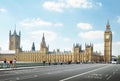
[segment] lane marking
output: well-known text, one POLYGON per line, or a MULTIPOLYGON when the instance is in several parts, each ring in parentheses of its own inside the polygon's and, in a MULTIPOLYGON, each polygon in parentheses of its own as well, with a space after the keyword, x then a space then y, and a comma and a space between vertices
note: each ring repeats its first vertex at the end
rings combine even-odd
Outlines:
POLYGON ((34 75, 34 77, 38 77, 38 75, 34 75))
POLYGON ((104 76, 107 77, 109 75, 107 74, 104 76))
POLYGON ((104 75, 100 74, 91 74, 86 77, 87 78, 91 78, 98 79, 102 79, 102 76, 104 75))
POLYGON ((113 72, 113 74, 114 76, 116 72, 113 72))
POLYGON ((115 70, 118 71, 118 69, 115 70))
POLYGON ((91 72, 92 72, 105 68, 109 67, 110 66, 106 66, 102 67, 92 70, 79 74, 72 76, 58 81, 65 81, 79 76, 87 74, 91 72))
POLYGON ((17 76, 16 80, 20 80, 19 76, 18 78, 17 76))
MULTIPOLYGON (((60 71, 56 71, 56 70, 59 70, 57 69, 55 70, 55 71, 52 72, 49 72, 45 74, 57 74, 58 73, 66 72, 66 71, 74 71, 74 70, 85 69, 85 68, 77 68, 77 69, 67 69, 67 70, 60 70, 60 71)), ((95 66, 91 66, 86 68, 91 68, 91 67, 95 67, 96 65, 95 66)), ((98 66, 98 65, 97 66, 98 66)))
POLYGON ((108 80, 113 76, 111 75, 107 78, 105 79, 108 80))
POLYGON ((63 72, 61 71, 57 71, 53 72, 49 72, 46 74, 57 74, 63 72))

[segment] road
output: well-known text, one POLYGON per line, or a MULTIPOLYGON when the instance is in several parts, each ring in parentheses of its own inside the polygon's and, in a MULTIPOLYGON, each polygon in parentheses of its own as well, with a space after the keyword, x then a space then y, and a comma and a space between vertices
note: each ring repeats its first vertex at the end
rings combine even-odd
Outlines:
POLYGON ((120 65, 118 64, 71 64, 69 65, 55 65, 40 67, 34 67, 14 70, 2 71, 0 71, 0 81, 120 81, 120 65))

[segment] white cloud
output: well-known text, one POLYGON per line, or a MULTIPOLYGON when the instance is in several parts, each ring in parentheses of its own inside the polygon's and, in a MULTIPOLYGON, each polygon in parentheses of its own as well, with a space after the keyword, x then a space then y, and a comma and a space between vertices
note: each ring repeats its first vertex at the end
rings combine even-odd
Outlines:
POLYGON ((94 51, 101 52, 103 56, 104 52, 104 43, 96 43, 98 44, 94 44, 94 51))
POLYGON ((79 23, 78 22, 77 27, 83 30, 87 30, 92 29, 92 25, 88 23, 79 23))
POLYGON ((120 16, 117 16, 117 23, 120 23, 120 16))
POLYGON ((63 25, 63 24, 59 22, 55 23, 48 21, 43 20, 39 18, 34 18, 30 19, 25 19, 23 20, 19 23, 21 27, 29 28, 34 27, 39 27, 37 26, 44 27, 62 27, 63 25))
POLYGON ((7 10, 3 8, 0 8, 0 13, 5 13, 7 10))
POLYGON ((101 2, 97 2, 96 5, 100 7, 104 6, 103 5, 101 2))
POLYGON ((63 38, 63 41, 68 42, 72 39, 69 38, 63 38))
POLYGON ((30 40, 28 39, 25 39, 21 40, 21 46, 24 52, 25 49, 26 50, 31 50, 32 44, 30 40))
POLYGON ((120 41, 116 42, 113 43, 115 46, 120 45, 120 41))
POLYGON ((99 39, 103 38, 104 34, 104 32, 102 31, 90 31, 86 32, 80 32, 79 35, 81 38, 86 39, 94 40, 95 39, 99 39))
POLYGON ((70 7, 73 8, 92 8, 93 6, 92 2, 91 2, 87 0, 66 0, 67 4, 66 7, 67 5, 70 9, 70 7))
POLYGON ((118 42, 113 42, 112 45, 112 51, 113 55, 117 55, 116 56, 120 55, 120 48, 119 50, 120 45, 120 41, 116 41, 118 42))
POLYGON ((9 41, 7 40, 8 41, 3 41, 5 42, 0 44, 1 46, 0 45, 1 50, 9 50, 8 46, 9 48, 9 41))
POLYGON ((47 21, 45 21, 39 18, 34 18, 32 19, 26 19, 21 22, 20 23, 21 26, 26 27, 30 27, 43 26, 52 26, 52 23, 47 21))
POLYGON ((67 9, 71 8, 69 9, 74 8, 85 8, 83 9, 89 8, 93 8, 94 5, 101 6, 102 6, 102 3, 98 2, 95 3, 97 4, 93 4, 93 2, 88 0, 59 0, 55 1, 45 1, 43 4, 43 8, 45 8, 47 10, 59 12, 63 12, 65 8, 66 9, 67 9))
POLYGON ((41 40, 41 39, 43 35, 43 32, 47 41, 55 41, 57 37, 57 34, 55 32, 44 30, 38 30, 40 31, 36 31, 32 32, 33 38, 35 38, 41 40))
POLYGON ((61 23, 55 23, 54 26, 57 27, 62 27, 64 25, 61 23))
POLYGON ((55 2, 51 1, 47 1, 43 4, 43 8, 44 8, 51 11, 62 12, 63 11, 62 8, 63 8, 65 4, 61 2, 55 2))

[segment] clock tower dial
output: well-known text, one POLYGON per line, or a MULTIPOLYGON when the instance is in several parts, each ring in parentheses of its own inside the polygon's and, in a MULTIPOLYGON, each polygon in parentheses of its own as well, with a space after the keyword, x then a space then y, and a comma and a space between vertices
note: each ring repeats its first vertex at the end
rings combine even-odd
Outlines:
POLYGON ((109 35, 106 35, 106 39, 109 39, 109 35))
POLYGON ((110 63, 112 58, 112 32, 110 28, 109 21, 106 26, 106 29, 104 33, 104 60, 106 63, 110 63))

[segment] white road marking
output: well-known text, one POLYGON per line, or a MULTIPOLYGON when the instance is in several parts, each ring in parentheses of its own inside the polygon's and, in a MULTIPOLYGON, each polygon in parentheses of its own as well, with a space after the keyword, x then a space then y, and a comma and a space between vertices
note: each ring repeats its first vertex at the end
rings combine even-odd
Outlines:
POLYGON ((14 80, 9 80, 12 81, 14 80))
MULTIPOLYGON (((61 73, 67 71, 72 71, 80 69, 84 69, 83 68, 80 68, 76 69, 70 69, 57 71, 55 71, 59 69, 57 69, 53 72, 49 72, 46 74, 54 74, 61 73)), ((87 68, 95 67, 96 66, 91 66, 87 68)))
POLYGON ((91 72, 92 72, 105 68, 110 67, 108 66, 103 66, 105 67, 100 68, 102 67, 92 70, 79 74, 72 76, 58 81, 65 81, 79 76, 87 74, 91 72))
POLYGON ((51 72, 46 73, 48 74, 54 74, 61 73, 67 71, 74 71, 74 69, 70 69, 66 70, 63 70, 51 72))
POLYGON ((118 69, 115 70, 118 71, 118 69))
POLYGON ((107 78, 105 79, 108 80, 113 76, 111 75, 107 78))
POLYGON ((20 80, 19 76, 18 78, 17 76, 16 80, 20 80))
POLYGON ((38 77, 38 75, 34 75, 34 77, 38 77))
MULTIPOLYGON (((61 70, 59 72, 58 69, 55 69, 54 71, 46 73, 47 74, 54 74, 61 73, 67 71, 72 71, 82 69, 86 69, 84 68, 79 68, 75 69, 69 69, 65 70, 67 69, 63 70, 59 69, 61 70), (56 70, 57 70, 57 71, 56 72, 56 70)), ((95 67, 97 65, 88 67, 87 68, 95 67)))
POLYGON ((107 77, 109 75, 107 74, 104 76, 107 77))
POLYGON ((115 73, 117 72, 113 72, 113 76, 115 73))
POLYGON ((46 74, 57 74, 63 72, 61 71, 57 71, 53 72, 49 72, 46 74))
POLYGON ((91 74, 84 78, 91 78, 98 79, 102 79, 103 74, 102 76, 102 74, 97 74, 93 73, 95 74, 91 74))

